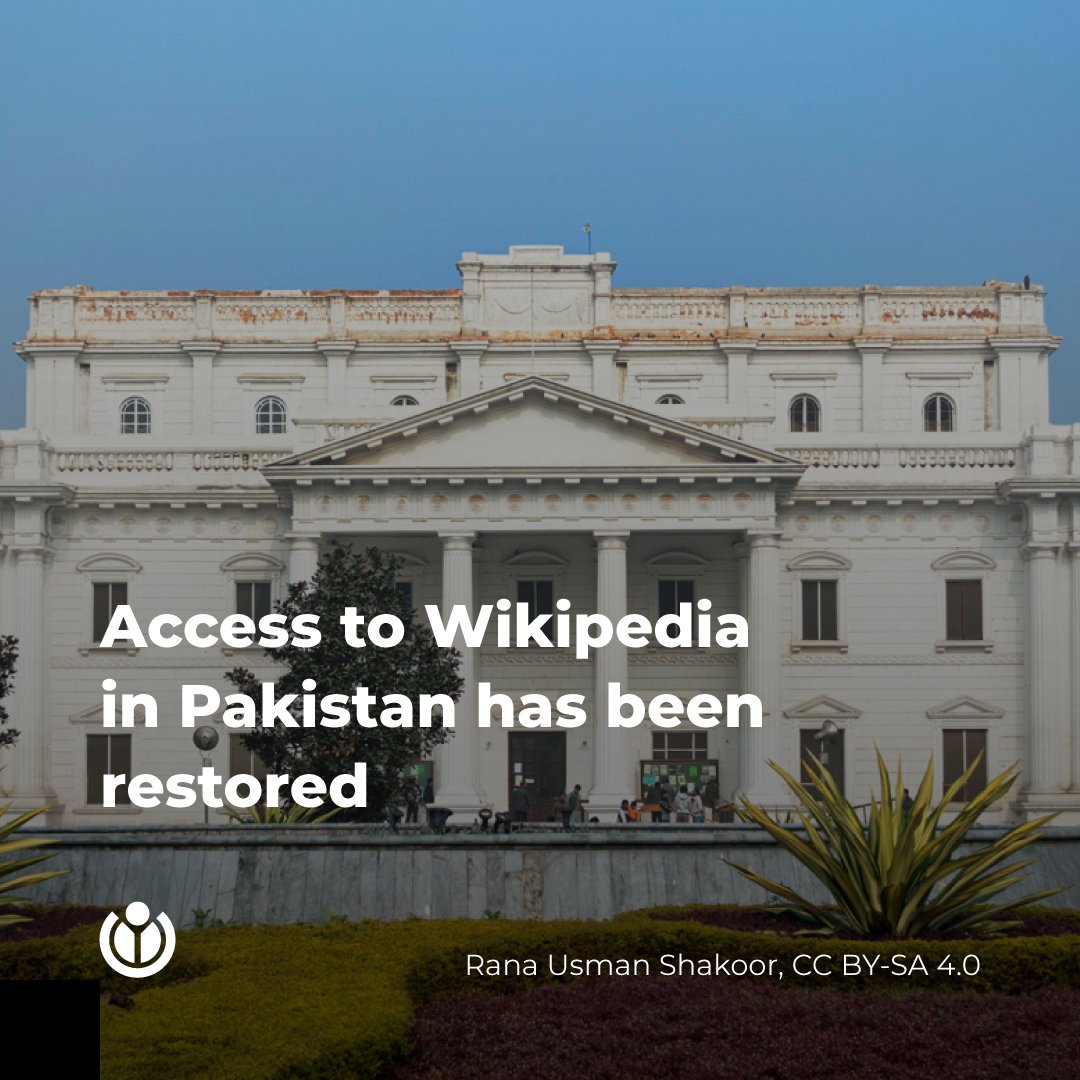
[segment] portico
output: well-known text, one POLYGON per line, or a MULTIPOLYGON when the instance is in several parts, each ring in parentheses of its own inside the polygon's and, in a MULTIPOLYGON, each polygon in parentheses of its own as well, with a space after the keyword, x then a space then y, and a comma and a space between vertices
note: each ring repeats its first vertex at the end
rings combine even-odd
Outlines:
MULTIPOLYGON (((293 581, 312 575, 320 544, 347 538, 406 552, 425 572, 425 601, 474 608, 481 593, 492 603, 506 595, 506 579, 552 582, 553 596, 616 621, 633 609, 629 593, 668 573, 685 582, 714 562, 732 570, 729 606, 703 589, 716 611, 737 610, 739 596, 747 597, 752 644, 741 687, 731 658, 712 651, 695 671, 688 692, 707 691, 724 679, 731 689, 758 694, 774 714, 779 691, 777 495, 795 484, 804 468, 786 458, 538 379, 528 379, 321 447, 270 466, 264 473, 291 509, 289 573, 293 581), (438 542, 438 594, 427 580, 434 543, 438 542), (498 584, 477 581, 491 562, 499 565, 498 584), (593 574, 583 574, 585 544, 593 574), (566 566, 573 566, 573 581, 560 579, 566 566), (557 551, 568 544, 576 555, 564 558, 557 551), (745 567, 746 583, 737 585, 738 567, 745 567)), ((649 683, 637 670, 661 672, 675 658, 655 649, 635 658, 616 640, 584 664, 568 656, 544 657, 546 693, 586 687, 590 719, 567 766, 579 769, 588 756, 591 775, 566 781, 584 783, 591 812, 604 817, 636 792, 642 733, 608 727, 607 686, 649 683)), ((454 737, 439 750, 436 763, 437 801, 462 811, 507 801, 495 767, 483 761, 504 734, 476 727, 476 688, 482 674, 513 691, 522 666, 535 675, 538 658, 527 650, 500 651, 459 642, 463 687, 454 737)), ((762 802, 779 806, 786 798, 765 760, 785 760, 779 727, 766 716, 763 728, 738 734, 737 788, 762 802)))

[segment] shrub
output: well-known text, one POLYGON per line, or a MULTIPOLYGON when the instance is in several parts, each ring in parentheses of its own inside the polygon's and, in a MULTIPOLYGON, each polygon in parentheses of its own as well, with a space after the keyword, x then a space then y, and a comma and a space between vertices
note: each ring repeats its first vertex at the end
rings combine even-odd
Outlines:
POLYGON ((956 850, 984 810, 1007 794, 1018 774, 1014 766, 995 778, 965 804, 949 824, 941 826, 942 815, 973 774, 979 759, 949 787, 937 806, 932 805, 934 778, 932 761, 927 767, 915 798, 905 807, 902 772, 894 789, 881 752, 877 754, 882 796, 871 799, 868 828, 814 755, 804 765, 811 782, 809 789, 774 762, 769 765, 783 778, 800 806, 797 816, 806 838, 773 820, 767 812, 743 797, 740 815, 759 825, 821 881, 835 902, 835 907, 815 903, 787 886, 770 880, 754 871, 729 863, 747 878, 786 902, 779 906, 831 931, 859 935, 904 938, 977 928, 987 932, 1001 931, 1011 925, 1000 916, 1062 890, 1047 890, 1004 903, 989 902, 1025 877, 1021 872, 1035 860, 1000 865, 1040 836, 1038 829, 1052 819, 1053 814, 1017 826, 1004 835, 962 856, 956 850))
MULTIPOLYGON (((0 861, 0 893, 7 904, 26 904, 23 898, 5 895, 16 890, 24 889, 70 871, 61 870, 24 873, 30 868, 51 857, 52 852, 0 861)), ((9 803, 0 806, 0 858, 60 842, 54 839, 29 836, 17 837, 17 833, 29 822, 49 808, 43 807, 33 809, 4 822, 3 818, 13 804, 9 803)), ((26 921, 26 917, 19 914, 0 914, 0 927, 26 921)))

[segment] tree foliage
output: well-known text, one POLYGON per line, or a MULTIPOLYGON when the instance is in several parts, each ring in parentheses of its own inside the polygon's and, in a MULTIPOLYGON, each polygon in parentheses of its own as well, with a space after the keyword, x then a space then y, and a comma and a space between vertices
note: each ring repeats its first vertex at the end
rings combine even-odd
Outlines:
POLYGON ((9 715, 3 702, 12 689, 12 680, 16 669, 15 662, 18 657, 18 639, 11 635, 2 635, 0 639, 0 748, 13 746, 19 735, 19 731, 7 726, 9 715))
MULTIPOLYGON (((287 670, 275 681, 275 695, 303 694, 302 681, 313 678, 318 696, 335 693, 351 696, 361 684, 380 699, 389 694, 406 695, 416 709, 420 694, 446 694, 457 701, 461 688, 457 650, 438 648, 428 626, 415 620, 409 601, 395 585, 401 560, 372 547, 358 552, 348 544, 335 546, 321 558, 312 580, 291 585, 287 598, 276 607, 290 619, 302 614, 318 614, 322 640, 316 647, 302 648, 292 645, 265 650, 270 658, 287 670), (368 620, 380 613, 397 615, 406 626, 406 636, 398 646, 354 648, 347 643, 339 619, 347 607, 353 607, 368 620)), ((243 742, 274 772, 296 775, 306 772, 321 776, 328 783, 336 775, 352 772, 355 762, 367 763, 367 809, 346 811, 340 819, 380 820, 387 805, 398 798, 411 767, 453 732, 440 726, 403 728, 363 727, 354 722, 343 728, 259 728, 244 732, 243 742)), ((260 681, 249 669, 235 668, 225 676, 238 690, 260 701, 260 681)))

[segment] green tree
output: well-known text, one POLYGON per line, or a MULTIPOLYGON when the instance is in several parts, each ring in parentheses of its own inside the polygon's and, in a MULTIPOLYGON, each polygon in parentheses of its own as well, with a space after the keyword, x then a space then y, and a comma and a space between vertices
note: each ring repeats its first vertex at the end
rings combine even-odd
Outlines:
MULTIPOLYGON (((415 620, 410 604, 395 582, 400 560, 372 547, 360 553, 347 544, 335 546, 321 558, 312 581, 293 584, 277 609, 291 619, 301 614, 318 615, 322 641, 312 649, 290 645, 266 650, 268 656, 287 670, 275 682, 276 695, 303 694, 303 680, 315 680, 317 697, 333 693, 351 696, 360 684, 381 700, 387 694, 406 695, 416 708, 420 694, 446 694, 456 701, 463 685, 458 674, 459 655, 456 650, 438 648, 428 626, 415 620), (398 615, 406 626, 406 636, 398 646, 354 648, 347 643, 339 620, 349 606, 368 619, 379 613, 398 615)), ((295 775, 312 772, 328 782, 335 776, 352 771, 355 762, 367 763, 367 808, 347 811, 337 820, 378 820, 402 790, 412 765, 453 733, 440 725, 429 728, 365 728, 354 722, 343 728, 258 728, 243 733, 243 743, 258 755, 271 771, 295 775)), ((235 668, 225 676, 240 691, 260 700, 260 680, 247 668, 235 668)))
POLYGON ((13 746, 20 733, 16 730, 6 726, 9 718, 8 712, 3 702, 12 689, 12 678, 16 670, 15 663, 18 657, 17 639, 10 635, 2 635, 0 639, 0 748, 13 746))

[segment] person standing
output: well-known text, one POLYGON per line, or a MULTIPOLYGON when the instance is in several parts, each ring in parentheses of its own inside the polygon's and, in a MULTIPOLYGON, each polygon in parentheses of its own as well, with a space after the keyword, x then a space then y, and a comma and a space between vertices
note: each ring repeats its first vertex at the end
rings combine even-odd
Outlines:
POLYGON ((430 822, 430 807, 434 804, 435 798, 433 783, 433 779, 430 775, 427 779, 423 790, 422 799, 425 809, 425 820, 430 822))
POLYGON ((531 797, 524 776, 518 786, 513 789, 512 800, 513 819, 515 823, 524 823, 528 821, 529 810, 531 805, 531 797))
POLYGON ((694 823, 704 823, 705 817, 704 818, 705 810, 704 803, 700 794, 695 790, 690 797, 690 809, 691 821, 694 823))
POLYGON ((579 813, 582 805, 581 790, 581 784, 576 784, 569 797, 564 812, 564 828, 570 832, 575 815, 579 813))
POLYGON ((406 784, 404 795, 404 799, 406 807, 405 823, 417 823, 419 805, 421 801, 422 793, 419 787, 414 779, 409 779, 406 784))
POLYGON ((686 785, 681 785, 675 797, 674 806, 677 823, 688 823, 690 820, 690 797, 688 793, 686 785))
POLYGON ((560 792, 555 800, 550 814, 548 820, 552 822, 558 822, 561 818, 563 822, 564 828, 568 828, 567 803, 565 793, 560 792))
POLYGON ((658 780, 652 787, 649 792, 649 802, 657 808, 650 811, 651 817, 651 823, 660 823, 663 819, 662 817, 661 804, 663 800, 663 790, 658 780))

